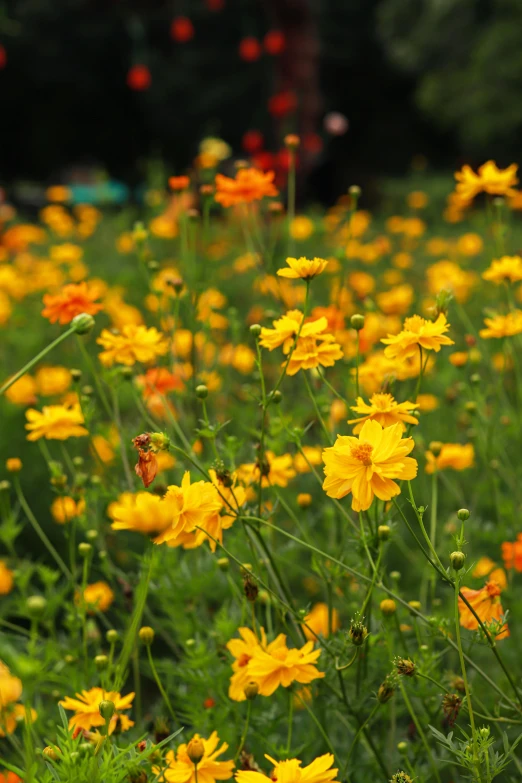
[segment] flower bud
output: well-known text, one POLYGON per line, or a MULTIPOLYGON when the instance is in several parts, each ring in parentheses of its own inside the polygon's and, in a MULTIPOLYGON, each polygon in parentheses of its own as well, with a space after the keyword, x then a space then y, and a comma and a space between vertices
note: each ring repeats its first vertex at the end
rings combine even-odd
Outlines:
POLYGON ((252 324, 250 327, 250 332, 254 337, 258 337, 261 333, 262 329, 261 325, 257 324, 252 324))
POLYGON ((80 381, 82 376, 82 372, 80 369, 74 368, 70 370, 71 377, 74 382, 78 382, 80 381))
POLYGON ((396 658, 395 663, 398 675, 406 676, 410 677, 414 675, 416 670, 415 663, 411 659, 407 658, 396 658))
POLYGON ((439 456, 440 453, 443 447, 443 443, 439 441, 432 441, 429 445, 429 450, 435 457, 439 456))
POLYGON ((299 493, 297 496, 297 503, 300 508, 306 508, 310 506, 312 502, 312 496, 308 493, 299 493))
POLYGON ((205 754, 205 748, 203 742, 198 735, 195 735, 189 742, 186 749, 187 755, 194 765, 197 765, 201 761, 205 754))
POLYGON ((390 572, 390 577, 393 581, 398 582, 401 578, 401 574, 399 571, 395 570, 390 572))
POLYGON ((287 134, 284 138, 284 142, 286 147, 290 150, 294 150, 298 148, 300 144, 300 137, 295 134, 287 134))
POLYGON ((251 701, 255 699, 258 694, 259 690, 259 686, 256 682, 252 681, 247 683, 244 689, 244 693, 247 700, 251 701))
POLYGON ((391 528, 387 525, 379 525, 378 528, 378 534, 379 538, 381 541, 385 541, 389 539, 391 532, 391 528))
POLYGON ((109 664, 109 658, 105 655, 102 654, 95 656, 94 661, 96 667, 98 671, 106 670, 109 664))
POLYGON ((113 701, 107 700, 102 700, 99 705, 99 712, 102 718, 107 722, 109 722, 113 716, 115 711, 115 705, 113 701))
POLYGON ((93 529, 88 529, 85 534, 86 538, 90 541, 95 541, 99 535, 97 530, 93 529))
POLYGON ((107 631, 106 636, 106 640, 109 644, 113 644, 117 642, 119 639, 119 635, 118 631, 114 629, 111 629, 107 631))
POLYGON ((390 783, 413 783, 412 778, 408 774, 401 770, 400 770, 392 776, 390 783))
POLYGON ((159 264, 157 260, 152 259, 147 262, 147 266, 148 270, 152 272, 156 272, 159 268, 159 264))
POLYGON ((76 456, 72 458, 72 462, 74 466, 74 467, 79 468, 83 466, 84 462, 84 458, 80 456, 76 456))
POLYGON ((6 468, 8 472, 19 472, 22 468, 22 463, 21 458, 16 457, 6 459, 6 468))
POLYGON ((146 646, 150 646, 154 641, 155 633, 154 629, 148 626, 144 626, 139 630, 138 634, 139 638, 146 646))
POLYGON ((11 483, 7 480, 4 480, 0 481, 0 491, 6 491, 10 490, 11 486, 11 483))
POLYGON ((402 741, 398 743, 397 748, 398 752, 402 755, 406 755, 408 752, 408 743, 404 741, 402 741))
POLYGON ((123 379, 128 381, 132 379, 133 377, 133 369, 130 367, 124 366, 119 369, 120 374, 123 379))
POLYGON ((353 314, 350 319, 350 323, 351 327, 357 331, 363 330, 365 321, 364 315, 360 314, 353 314))
POLYGON ((29 614, 32 618, 36 618, 41 617, 44 613, 47 607, 47 603, 46 599, 42 596, 37 595, 33 595, 28 597, 26 603, 26 607, 29 614))
POLYGON ((55 748, 51 746, 46 746, 42 751, 42 755, 47 759, 51 761, 57 761, 59 757, 57 752, 55 748))
POLYGON ((420 611, 422 607, 421 602, 416 600, 412 600, 408 602, 408 605, 414 610, 420 611))
POLYGON ((95 320, 92 315, 86 313, 82 313, 72 318, 71 325, 77 334, 82 335, 89 333, 95 325, 95 320))
POLYGON ((278 390, 277 389, 269 393, 270 402, 271 402, 276 405, 280 404, 282 400, 282 393, 278 390))
POLYGON ((380 604, 380 609, 382 613, 386 616, 390 616, 396 613, 396 602, 392 599, 383 599, 380 604))
POLYGON ((450 554, 450 561, 451 565, 455 571, 461 570, 464 566, 465 561, 466 557, 464 553, 459 551, 455 551, 450 554))
POLYGON ((458 510, 457 515, 458 519, 461 521, 465 521, 469 519, 470 513, 468 509, 463 508, 458 510))
POLYGON ((206 385, 202 384, 201 384, 196 387, 195 392, 196 390, 196 396, 200 399, 205 399, 208 395, 208 389, 206 385))
POLYGON ((81 558, 88 558, 92 551, 92 545, 86 542, 81 542, 78 546, 78 552, 81 558))
POLYGON ((252 603, 256 601, 258 595, 259 589, 257 584, 250 574, 246 573, 243 578, 243 583, 244 593, 248 601, 252 603))
POLYGON ((360 186, 356 185, 351 185, 353 186, 350 186, 348 191, 349 195, 356 199, 360 197, 362 191, 361 190, 360 186))
POLYGON ((368 630, 361 620, 352 620, 350 627, 348 632, 349 638, 352 644, 357 647, 363 645, 368 635, 368 630))
POLYGON ((230 563, 229 558, 225 557, 224 557, 217 559, 217 564, 219 569, 224 572, 228 571, 230 563))
POLYGON ((393 696, 395 691, 395 684, 390 676, 387 676, 386 678, 380 686, 377 693, 377 699, 379 703, 383 704, 390 700, 393 696))

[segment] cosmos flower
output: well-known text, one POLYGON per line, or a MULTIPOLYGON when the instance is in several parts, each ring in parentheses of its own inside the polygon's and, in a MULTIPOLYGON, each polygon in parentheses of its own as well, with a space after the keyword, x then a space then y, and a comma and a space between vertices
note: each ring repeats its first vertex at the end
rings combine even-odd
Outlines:
MULTIPOLYGON (((278 457, 271 450, 267 450, 264 454, 265 465, 262 471, 262 486, 265 487, 273 486, 286 487, 291 479, 295 477, 297 471, 294 470, 292 456, 289 454, 285 454, 278 457)), ((237 473, 239 480, 248 485, 254 483, 259 483, 260 474, 258 462, 254 463, 247 463, 239 466, 237 473)))
POLYGON ((142 325, 128 324, 123 326, 120 333, 114 333, 106 329, 103 330, 96 342, 105 349, 99 355, 99 359, 105 367, 110 367, 114 364, 122 364, 126 366, 133 366, 136 362, 147 363, 154 361, 157 357, 166 353, 168 349, 168 343, 163 334, 154 327, 148 328, 142 325))
POLYGON ((466 445, 448 443, 442 445, 441 450, 436 457, 429 449, 426 453, 427 464, 425 469, 427 474, 432 474, 437 471, 449 468, 459 471, 472 467, 474 462, 474 448, 472 444, 464 444, 466 445))
POLYGON ((277 276, 293 279, 297 279, 310 280, 323 272, 329 261, 315 257, 312 261, 302 256, 298 259, 289 257, 285 260, 289 268, 284 268, 277 270, 277 276))
POLYGON ((271 696, 279 686, 288 687, 294 682, 307 684, 318 678, 322 678, 326 675, 317 669, 316 664, 321 653, 321 649, 314 650, 314 641, 309 641, 300 649, 295 648, 289 649, 286 645, 286 636, 284 642, 270 651, 261 647, 256 648, 249 664, 249 674, 254 682, 258 683, 260 695, 271 696))
POLYGON ((184 475, 180 486, 169 486, 165 499, 172 506, 172 515, 170 525, 161 532, 154 540, 154 544, 171 543, 175 545, 175 540, 180 534, 193 532, 197 526, 205 528, 221 510, 222 504, 216 488, 211 482, 199 481, 191 484, 190 474, 187 470, 184 475))
MULTIPOLYGON (((218 780, 228 780, 232 777, 234 766, 234 760, 221 761, 217 758, 227 751, 229 745, 225 742, 219 747, 219 736, 215 730, 208 739, 202 738, 197 733, 191 742, 198 741, 202 746, 203 754, 196 766, 189 756, 191 743, 179 745, 176 752, 169 750, 164 757, 168 766, 161 769, 161 779, 170 783, 213 783, 218 780)), ((152 768, 155 775, 160 773, 160 768, 152 768)))
POLYGON ((274 171, 262 172, 255 168, 243 168, 238 170, 235 178, 230 178, 218 173, 215 179, 216 190, 215 200, 223 206, 228 207, 238 204, 245 204, 260 200, 266 197, 278 196, 278 191, 273 183, 275 176, 274 171))
POLYGON ((106 612, 114 600, 114 593, 108 584, 104 581, 100 581, 86 586, 83 595, 83 599, 87 607, 88 613, 93 614, 96 612, 106 612))
POLYGON ((507 282, 513 283, 522 280, 522 258, 519 256, 504 256, 499 259, 493 260, 490 266, 482 275, 483 279, 493 282, 498 285, 507 282))
POLYGON ((515 309, 506 315, 499 315, 489 318, 485 318, 485 322, 486 328, 481 329, 479 333, 482 339, 501 338, 518 334, 522 332, 522 310, 515 309))
POLYGON ((14 583, 14 576, 13 571, 11 571, 3 560, 0 560, 0 595, 7 595, 12 591, 14 583))
POLYGON ((115 530, 129 530, 141 533, 145 535, 158 535, 171 525, 174 512, 174 505, 171 497, 162 498, 155 494, 148 492, 140 492, 135 494, 131 493, 124 493, 115 501, 110 504, 107 510, 108 515, 113 521, 111 527, 115 530))
POLYGON ((512 542, 503 542, 501 546, 503 560, 506 569, 514 569, 518 572, 522 572, 522 532, 517 535, 516 541, 512 542))
POLYGON ((74 518, 81 516, 85 510, 85 500, 82 498, 77 501, 73 498, 66 495, 55 497, 51 505, 51 513, 55 522, 62 525, 68 523, 74 518))
POLYGON ((261 626, 256 633, 246 627, 241 627, 237 629, 241 638, 230 639, 226 646, 235 659, 232 665, 233 673, 230 680, 228 695, 233 701, 244 701, 246 697, 244 690, 247 684, 254 680, 249 669, 249 664, 258 648, 273 652, 286 643, 286 637, 281 633, 272 643, 267 643, 266 632, 261 626))
POLYGON ((450 326, 447 322, 444 314, 440 313, 435 322, 428 321, 417 315, 405 319, 403 329, 398 335, 390 335, 380 341, 387 346, 384 351, 386 358, 403 360, 414 356, 419 350, 419 346, 424 349, 439 352, 442 345, 454 345, 453 341, 445 335, 450 326))
POLYGON ((26 440, 35 441, 44 438, 48 440, 65 440, 71 437, 78 437, 88 435, 87 429, 83 426, 84 418, 79 404, 70 406, 58 405, 44 406, 41 412, 34 409, 27 409, 26 414, 27 423, 25 427, 29 432, 26 440))
POLYGON ((330 635, 330 631, 334 634, 340 627, 339 613, 333 607, 330 618, 329 608, 326 603, 320 602, 313 605, 311 610, 304 619, 302 627, 307 640, 315 641, 319 634, 326 638, 330 635))
POLYGON ((282 783, 330 783, 335 780, 339 769, 331 768, 334 763, 334 755, 326 754, 317 758, 306 767, 302 767, 302 762, 296 758, 278 762, 266 754, 265 756, 273 765, 273 770, 270 777, 258 771, 246 770, 240 770, 236 772, 235 778, 238 783, 271 783, 276 780, 282 783))
POLYGON ((103 305, 95 301, 99 295, 99 291, 93 287, 89 288, 87 282, 82 282, 78 284, 71 284, 64 286, 58 294, 45 294, 43 298, 44 308, 42 315, 52 323, 67 324, 71 322, 75 316, 85 313, 90 315, 94 315, 103 309, 103 305))
POLYGON ((376 421, 365 421, 358 438, 338 435, 334 446, 326 449, 323 453, 325 478, 323 488, 327 495, 339 499, 352 492, 352 509, 359 511, 369 509, 375 496, 382 500, 387 501, 400 493, 400 487, 393 479, 413 479, 417 473, 417 461, 407 456, 415 446, 412 437, 402 439, 403 424, 399 422, 385 429, 376 421))
POLYGON ((58 703, 66 710, 75 711, 69 720, 69 728, 77 727, 87 731, 91 728, 97 728, 105 725, 105 720, 101 715, 99 711, 100 702, 105 700, 113 702, 115 706, 115 711, 109 723, 109 734, 113 733, 116 728, 124 732, 135 724, 123 712, 131 708, 135 693, 130 693, 122 697, 119 692, 111 692, 98 687, 94 687, 89 690, 84 690, 76 694, 76 698, 67 697, 58 703))
POLYGON ((402 422, 402 431, 406 431, 406 424, 418 424, 418 419, 410 413, 416 409, 416 404, 406 401, 399 404, 390 393, 374 393, 370 399, 368 404, 364 402, 363 398, 357 397, 357 406, 351 406, 351 410, 357 413, 362 414, 362 418, 348 420, 348 424, 356 424, 353 430, 353 434, 356 435, 361 431, 365 421, 370 420, 376 421, 384 428, 388 427, 398 422, 402 422))
POLYGON ((469 165, 464 165, 460 171, 455 173, 457 184, 455 190, 460 199, 465 203, 471 202, 479 193, 484 192, 491 195, 510 196, 515 194, 515 186, 518 182, 517 173, 518 167, 515 163, 504 169, 499 169, 494 161, 490 160, 480 166, 476 174, 469 165))
MULTIPOLYGON (((468 601, 482 622, 482 623, 487 624, 494 620, 501 623, 504 613, 500 599, 501 589, 497 582, 490 580, 481 589, 477 590, 465 587, 460 588, 462 593, 468 601)), ((459 609, 460 625, 469 630, 475 630, 479 627, 479 623, 477 619, 461 598, 459 598, 459 609)), ((496 636, 496 640, 508 637, 510 634, 507 624, 503 624, 496 636)))

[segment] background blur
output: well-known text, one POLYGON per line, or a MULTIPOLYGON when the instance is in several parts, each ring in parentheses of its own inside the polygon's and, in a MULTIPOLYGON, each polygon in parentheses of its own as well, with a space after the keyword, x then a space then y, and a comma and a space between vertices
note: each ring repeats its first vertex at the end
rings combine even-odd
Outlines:
POLYGON ((244 143, 256 146, 262 165, 279 165, 284 133, 297 131, 303 138, 302 165, 309 194, 328 203, 353 182, 364 184, 376 175, 400 175, 412 168, 452 169, 464 161, 480 162, 492 157, 501 165, 522 160, 522 4, 519 0, 263 0, 5 0, 0 3, 0 184, 23 180, 46 183, 88 180, 96 170, 133 186, 143 181, 151 160, 163 160, 170 173, 185 171, 197 154, 199 140, 208 135, 223 137, 239 156, 244 143))

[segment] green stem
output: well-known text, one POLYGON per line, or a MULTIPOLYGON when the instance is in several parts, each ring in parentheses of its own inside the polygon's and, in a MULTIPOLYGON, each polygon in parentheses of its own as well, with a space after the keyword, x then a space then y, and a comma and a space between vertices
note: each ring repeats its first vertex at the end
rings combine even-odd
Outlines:
POLYGON ((0 395, 5 393, 11 386, 25 374, 52 350, 56 347, 77 330, 71 326, 67 331, 63 333, 55 340, 51 343, 31 360, 20 370, 0 387, 0 395))
POLYGON ((294 695, 291 687, 288 692, 289 698, 288 730, 287 739, 286 754, 289 758, 290 753, 292 737, 293 719, 293 713, 294 695))
POLYGON ((243 732, 240 741, 239 745, 234 758, 234 762, 236 762, 240 755, 245 743, 249 727, 250 720, 251 716, 252 706, 253 701, 249 698, 247 706, 247 713, 243 732))
POLYGON ((178 718, 173 708, 169 698, 162 684, 159 676, 153 659, 150 645, 147 645, 147 654, 149 663, 153 677, 164 702, 172 718, 176 721, 178 721, 178 718))
POLYGON ((464 685, 472 735, 472 743, 474 762, 477 767, 478 777, 481 778, 479 763, 477 757, 477 745, 476 730, 469 685, 467 675, 462 646, 460 627, 459 600, 459 594, 460 576, 458 571, 455 578, 454 601, 454 614, 456 637, 456 641, 461 669, 464 685))
POLYGON ((326 436, 327 441, 330 446, 331 444, 331 438, 330 434, 321 414, 307 375, 306 370, 303 370, 303 374, 305 382, 306 387, 310 398, 314 407, 315 412, 317 417, 326 436))

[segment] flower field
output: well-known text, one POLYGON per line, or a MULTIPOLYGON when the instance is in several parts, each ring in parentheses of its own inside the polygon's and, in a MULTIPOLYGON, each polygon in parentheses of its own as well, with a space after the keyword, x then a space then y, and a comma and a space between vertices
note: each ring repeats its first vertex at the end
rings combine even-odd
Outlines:
POLYGON ((144 205, 115 212, 72 202, 67 187, 51 187, 45 204, 32 219, 0 204, 1 445, 0 516, 0 781, 29 783, 211 783, 233 779, 240 783, 503 782, 521 780, 522 706, 521 609, 522 231, 517 166, 465 166, 447 181, 445 202, 416 187, 371 214, 357 185, 327 210, 295 211, 297 136, 286 136, 287 176, 262 171, 247 161, 225 168, 226 144, 207 139, 204 165, 146 192, 144 205))

